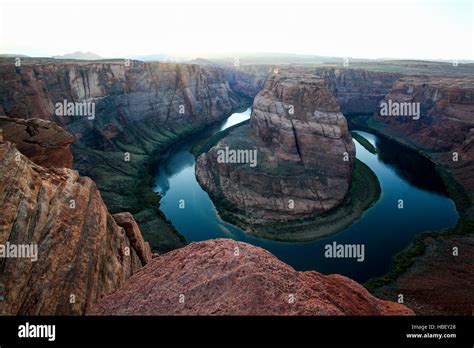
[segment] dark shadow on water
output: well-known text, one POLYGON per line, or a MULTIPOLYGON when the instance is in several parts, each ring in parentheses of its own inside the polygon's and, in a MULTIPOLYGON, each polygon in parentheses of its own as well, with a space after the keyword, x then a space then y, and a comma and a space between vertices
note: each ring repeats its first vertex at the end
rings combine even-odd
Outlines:
POLYGON ((376 145, 378 152, 378 159, 395 170, 397 174, 413 185, 421 189, 440 194, 449 197, 443 181, 436 171, 436 165, 425 157, 419 154, 415 151, 388 139, 378 137, 376 141, 376 145))

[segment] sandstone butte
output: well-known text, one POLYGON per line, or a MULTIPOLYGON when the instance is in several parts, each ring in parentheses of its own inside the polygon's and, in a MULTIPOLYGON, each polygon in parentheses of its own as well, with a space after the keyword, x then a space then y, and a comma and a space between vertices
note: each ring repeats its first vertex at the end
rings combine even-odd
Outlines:
MULTIPOLYGON (((5 132, 0 140, 0 200, 3 210, 0 220, 0 244, 38 244, 38 260, 33 263, 30 259, 6 258, 0 265, 0 288, 3 298, 0 309, 3 315, 100 314, 256 314, 353 315, 364 314, 371 315, 414 314, 411 310, 402 305, 376 299, 360 285, 350 279, 337 275, 324 276, 316 272, 297 272, 264 250, 244 243, 222 239, 193 244, 161 256, 153 256, 136 223, 130 213, 109 214, 93 181, 68 168, 57 168, 41 159, 45 166, 40 166, 19 152, 10 136, 18 132, 5 132), (181 293, 185 294, 185 301, 182 307, 177 302, 181 293), (297 300, 293 303, 288 302, 290 295, 297 300)), ((67 132, 43 121, 34 137, 46 139, 51 127, 58 132, 57 139, 68 139, 67 132)), ((12 119, 9 125, 10 129, 33 128, 39 120, 33 119, 26 121, 12 119)), ((47 142, 61 153, 68 150, 51 140, 47 142)), ((40 158, 31 148, 27 148, 32 158, 40 158)), ((22 142, 27 138, 19 137, 22 142)))
POLYGON ((202 154, 196 161, 196 175, 201 185, 214 196, 220 196, 243 211, 251 212, 252 218, 258 217, 264 220, 289 220, 314 216, 338 206, 346 196, 355 159, 355 147, 348 129, 347 122, 340 110, 336 99, 327 88, 324 79, 308 74, 278 74, 268 79, 254 100, 250 122, 250 126, 244 126, 218 142, 208 153, 202 154), (223 163, 217 159, 219 150, 226 147, 237 150, 257 149, 257 165, 253 169, 247 164, 223 163), (290 199, 295 205, 289 205, 290 199))
POLYGON ((91 314, 102 315, 160 315, 164 314, 177 315, 413 315, 412 311, 403 305, 393 302, 379 300, 373 296, 361 285, 341 275, 323 275, 317 272, 298 272, 286 264, 280 261, 267 251, 249 244, 228 239, 216 239, 203 242, 197 242, 155 258, 131 277, 123 287, 100 300, 94 307, 91 314))

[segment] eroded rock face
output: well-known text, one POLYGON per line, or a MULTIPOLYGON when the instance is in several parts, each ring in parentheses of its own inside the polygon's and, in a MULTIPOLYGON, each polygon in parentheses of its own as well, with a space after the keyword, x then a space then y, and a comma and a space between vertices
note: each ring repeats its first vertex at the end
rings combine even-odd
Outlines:
POLYGON ((72 168, 73 157, 68 146, 73 142, 74 137, 56 124, 40 119, 29 119, 27 120, 0 116, 0 127, 4 139, 8 141, 14 142, 17 149, 31 160, 37 164, 45 167, 72 168))
MULTIPOLYGON (((240 99, 229 87, 222 69, 189 64, 182 64, 115 60, 96 62, 86 61, 80 62, 25 59, 20 67, 15 67, 13 59, 0 59, 2 73, 0 81, 2 89, 0 96, 1 113, 8 117, 27 118, 39 118, 56 122, 82 137, 94 128, 96 138, 101 135, 102 146, 111 145, 113 139, 124 132, 124 128, 134 123, 152 119, 151 124, 158 124, 162 127, 181 122, 214 122, 240 104, 240 99), (65 101, 69 102, 78 101, 95 102, 96 106, 93 118, 78 115, 70 116, 57 115, 56 104, 65 101)), ((96 144, 97 148, 100 140, 96 139, 96 144)), ((129 139, 134 134, 128 134, 129 139)))
POLYGON ((227 68, 225 71, 226 78, 231 88, 238 93, 253 99, 261 90, 266 79, 272 74, 274 67, 267 65, 244 65, 231 69, 227 68))
POLYGON ((405 75, 398 73, 393 73, 347 68, 334 68, 327 67, 323 68, 317 68, 313 71, 315 75, 324 78, 329 89, 337 99, 343 113, 373 113, 376 109, 378 104, 391 89, 394 82, 405 75))
POLYGON ((263 89, 256 97, 253 106, 250 127, 251 131, 272 153, 279 160, 303 164, 307 168, 316 169, 323 174, 348 178, 351 171, 351 161, 342 161, 343 153, 348 152, 350 159, 355 153, 355 148, 348 130, 346 119, 340 111, 337 102, 326 87, 324 81, 310 76, 298 76, 294 77, 278 76, 267 81, 263 89))
POLYGON ((462 144, 469 135, 470 129, 474 127, 474 80, 470 78, 452 78, 406 77, 396 82, 390 92, 384 97, 384 102, 401 103, 420 103, 420 118, 408 117, 381 116, 381 109, 377 108, 375 116, 381 121, 388 123, 392 127, 402 132, 420 147, 436 151, 450 150, 462 144))
POLYGON ((469 192, 474 193, 474 80, 470 78, 454 78, 408 77, 399 80, 395 83, 390 93, 384 98, 384 102, 401 103, 418 103, 420 108, 420 117, 392 116, 382 116, 380 107, 374 115, 378 125, 382 125, 382 131, 412 144, 428 153, 436 162, 440 162, 450 168, 457 179, 466 187, 469 192))
MULTIPOLYGON (((74 158, 74 168, 93 179, 99 188, 103 198, 111 212, 133 211, 142 231, 152 243, 153 251, 164 252, 185 245, 185 239, 156 212, 158 197, 149 189, 144 198, 143 192, 136 192, 138 187, 149 187, 147 183, 139 184, 147 172, 150 162, 156 160, 157 154, 183 137, 222 119, 236 108, 249 103, 244 93, 236 93, 230 86, 224 70, 216 67, 185 64, 115 60, 87 61, 63 61, 48 59, 22 58, 21 65, 17 67, 13 58, 0 58, 0 114, 12 118, 39 118, 52 121, 62 126, 76 138, 71 148, 74 158), (80 116, 56 116, 56 104, 65 102, 91 103, 96 106, 94 117, 80 116), (124 161, 125 152, 129 153, 130 161, 124 161)), ((249 82, 247 89, 251 91, 256 82, 249 82)))
POLYGON ((119 226, 123 228, 132 248, 136 251, 137 255, 140 259, 141 262, 144 266, 152 258, 152 254, 148 243, 144 241, 137 223, 129 212, 125 212, 112 215, 113 218, 117 224, 119 226))
POLYGON ((336 100, 326 87, 324 80, 310 75, 277 75, 267 80, 263 89, 255 98, 249 127, 245 126, 235 131, 220 141, 207 153, 198 158, 196 166, 196 174, 201 185, 214 196, 225 199, 253 217, 265 220, 288 220, 312 216, 331 209, 341 203, 347 193, 355 156, 355 147, 347 127, 346 120, 340 111, 336 100), (248 164, 223 163, 219 159, 219 151, 225 148, 236 150, 255 150, 257 154, 257 164, 253 167, 248 164))
POLYGON ((403 305, 387 301, 382 301, 370 295, 366 289, 348 278, 338 275, 326 276, 316 272, 298 272, 263 249, 248 244, 227 239, 217 239, 192 244, 154 259, 144 268, 138 272, 119 290, 105 297, 94 306, 92 314, 107 315, 413 315, 412 311, 403 305))
POLYGON ((116 289, 136 271, 151 259, 150 247, 143 240, 130 215, 120 215, 114 218, 109 213, 93 181, 89 178, 79 176, 77 171, 66 168, 45 168, 34 163, 19 152, 11 142, 0 141, 0 204, 2 208, 0 219, 0 244, 7 250, 16 247, 29 251, 28 257, 15 257, 10 253, 0 261, 0 295, 4 298, 0 303, 0 312, 5 315, 26 315, 81 314, 88 312, 93 304, 104 295, 116 289))

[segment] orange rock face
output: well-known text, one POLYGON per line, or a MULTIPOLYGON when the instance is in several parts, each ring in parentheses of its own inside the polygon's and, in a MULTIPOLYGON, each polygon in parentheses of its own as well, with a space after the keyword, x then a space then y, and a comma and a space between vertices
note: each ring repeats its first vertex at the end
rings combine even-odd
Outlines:
POLYGON ((142 264, 146 264, 152 257, 152 255, 149 244, 145 242, 142 236, 138 225, 134 219, 131 213, 127 212, 115 214, 114 213, 113 218, 117 224, 119 226, 123 228, 130 243, 132 247, 136 252, 142 263, 142 264))
POLYGON ((18 151, 11 142, 0 141, 0 203, 2 210, 0 217, 0 244, 2 253, 0 261, 0 312, 4 315, 24 315, 83 314, 89 311, 93 303, 106 294, 116 289, 136 271, 152 258, 148 244, 144 242, 131 216, 121 215, 115 219, 110 215, 93 181, 89 178, 80 176, 76 171, 65 168, 46 168, 35 164, 18 151), (23 253, 12 254, 13 248, 23 248, 23 253))
POLYGON ((91 313, 102 315, 413 315, 412 311, 403 305, 378 299, 369 294, 367 290, 357 283, 345 277, 338 275, 326 276, 316 272, 298 272, 263 249, 248 244, 227 239, 216 239, 192 244, 154 259, 135 275, 119 290, 105 297, 95 305, 91 313))
POLYGON ((69 149, 69 145, 73 142, 74 137, 59 126, 53 123, 39 119, 29 119, 27 120, 0 116, 0 127, 4 139, 15 143, 17 149, 31 160, 37 164, 45 167, 72 168, 73 156, 69 149))

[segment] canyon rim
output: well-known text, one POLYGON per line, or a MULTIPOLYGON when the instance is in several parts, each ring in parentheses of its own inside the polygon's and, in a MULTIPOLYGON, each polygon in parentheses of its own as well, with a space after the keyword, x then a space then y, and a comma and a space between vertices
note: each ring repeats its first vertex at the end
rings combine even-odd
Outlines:
POLYGON ((112 4, 107 0, 28 3, 8 0, 1 4, 0 94, 0 345, 87 344, 131 344, 287 343, 376 344, 424 343, 471 344, 474 302, 474 74, 472 14, 474 4, 469 0, 381 1, 316 0, 293 3, 287 0, 277 2, 156 0, 136 4, 126 0, 112 4))

